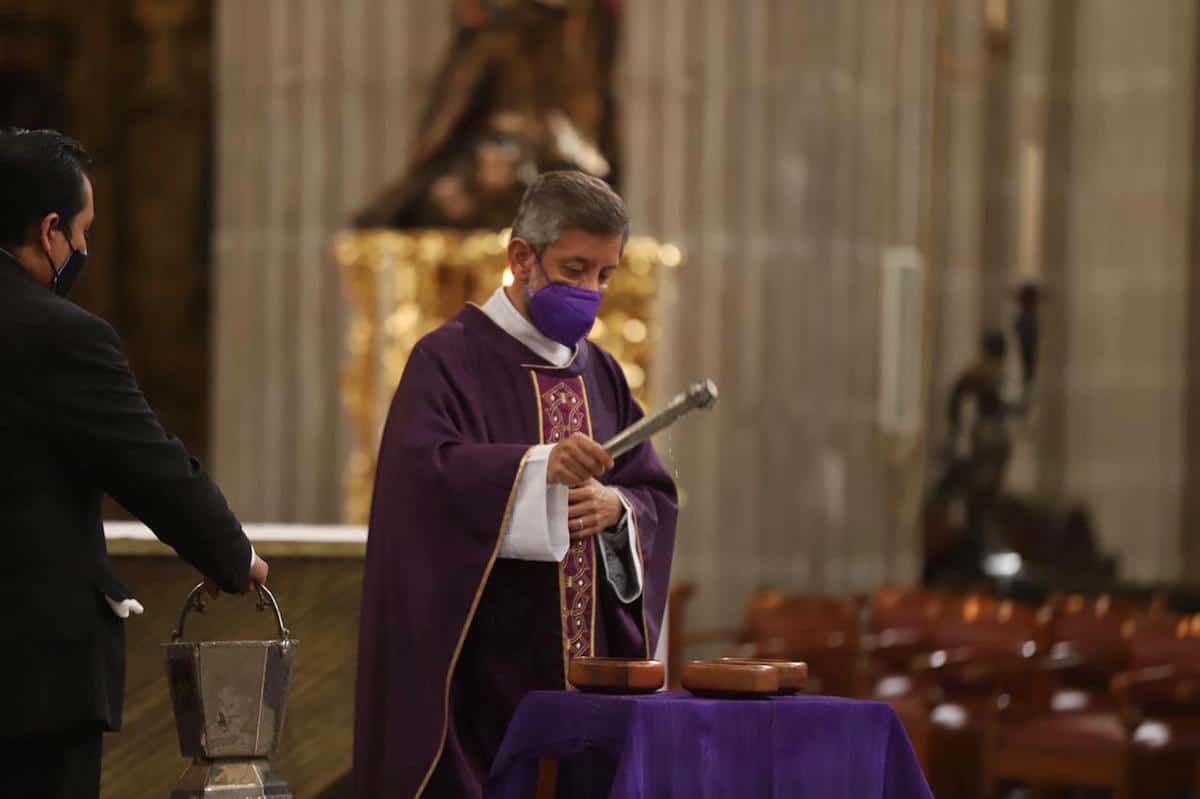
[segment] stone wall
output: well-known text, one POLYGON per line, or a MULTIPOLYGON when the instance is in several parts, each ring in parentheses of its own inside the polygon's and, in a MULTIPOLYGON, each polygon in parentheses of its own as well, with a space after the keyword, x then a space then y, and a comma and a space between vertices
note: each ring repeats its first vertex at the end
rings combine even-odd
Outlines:
POLYGON ((217 190, 215 315, 214 469, 245 520, 331 522, 340 520, 347 436, 338 383, 344 348, 345 299, 331 253, 332 236, 384 183, 402 173, 408 160, 417 118, 446 47, 451 13, 443 4, 388 0, 222 0, 217 5, 217 190))
MULTIPOLYGON (((1197 4, 1191 0, 1132 5, 1115 0, 1057 3, 1049 16, 1050 48, 1042 66, 1030 64, 1025 79, 1030 101, 1046 105, 1047 176, 1042 265, 1047 297, 1041 416, 1037 421, 1038 488, 1046 496, 1082 501, 1091 509, 1103 546, 1120 556, 1123 576, 1144 581, 1181 578, 1186 529, 1184 479, 1189 459, 1200 455, 1185 446, 1187 397, 1189 372, 1198 368, 1189 354, 1189 318, 1198 313, 1188 294, 1195 277, 1196 84, 1197 4)), ((1017 34, 1035 37, 1046 16, 1033 0, 1018 5, 1017 34)))
POLYGON ((921 440, 888 438, 878 425, 880 278, 883 249, 891 244, 923 247, 928 216, 932 19, 928 4, 901 2, 769 2, 765 0, 659 0, 628 4, 622 94, 626 119, 627 197, 637 229, 683 246, 688 262, 664 297, 666 328, 658 385, 666 392, 704 375, 716 378, 723 394, 714 416, 694 418, 660 440, 660 449, 676 473, 685 496, 676 553, 677 576, 698 581, 701 616, 730 622, 740 616, 744 593, 761 583, 808 591, 846 591, 911 580, 919 569, 913 505, 921 482, 921 440))
MULTIPOLYGON (((715 417, 691 419, 660 443, 686 495, 677 574, 723 588, 707 609, 735 617, 744 591, 763 582, 811 590, 846 591, 914 577, 921 557, 914 519, 933 447, 941 443, 946 389, 975 352, 981 326, 1008 322, 1007 289, 1019 274, 1039 274, 1047 289, 1038 415, 1025 434, 1021 478, 1028 489, 1054 499, 1080 499, 1093 508, 1104 547, 1120 554, 1129 577, 1171 579, 1198 550, 1183 533, 1198 511, 1186 502, 1185 480, 1196 482, 1196 385, 1196 0, 1132 4, 1120 0, 980 2, 876 0, 635 0, 626 4, 621 74, 627 197, 637 230, 683 246, 688 263, 663 293, 662 394, 704 375, 717 378, 724 396, 715 417), (925 420, 917 436, 888 436, 879 427, 881 263, 891 245, 914 245, 926 260, 925 420), (988 28, 992 8, 1007 9, 1003 31, 988 28), (1030 152, 1040 153, 1041 171, 1027 171, 1030 152)), ((344 304, 328 252, 331 233, 406 161, 417 114, 446 45, 450 13, 439 4, 377 0, 233 2, 218 2, 215 466, 239 508, 249 519, 330 521, 339 515, 345 440, 338 390, 344 304)))

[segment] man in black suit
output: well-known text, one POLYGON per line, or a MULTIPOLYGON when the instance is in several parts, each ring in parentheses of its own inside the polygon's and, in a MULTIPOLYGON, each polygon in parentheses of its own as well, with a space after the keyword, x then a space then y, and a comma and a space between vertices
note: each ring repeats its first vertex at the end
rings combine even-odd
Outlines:
POLYGON ((87 232, 94 215, 92 186, 86 174, 87 156, 79 144, 54 131, 0 131, 0 455, 0 630, 8 650, 0 658, 0 797, 83 799, 98 796, 102 732, 120 727, 124 680, 124 617, 140 608, 110 570, 101 518, 102 494, 110 494, 221 590, 238 594, 267 579, 267 564, 257 557, 221 492, 180 443, 165 433, 138 387, 112 327, 64 298, 87 259, 87 232))

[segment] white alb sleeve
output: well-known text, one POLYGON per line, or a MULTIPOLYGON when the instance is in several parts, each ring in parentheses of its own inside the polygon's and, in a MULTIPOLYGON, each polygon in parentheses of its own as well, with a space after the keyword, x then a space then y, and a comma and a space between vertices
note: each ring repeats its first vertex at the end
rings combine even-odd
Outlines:
POLYGON ((565 485, 550 484, 546 481, 549 455, 554 445, 545 444, 532 447, 526 458, 524 470, 518 484, 510 518, 499 552, 499 558, 560 563, 565 557, 569 547, 568 518, 568 489, 565 485))

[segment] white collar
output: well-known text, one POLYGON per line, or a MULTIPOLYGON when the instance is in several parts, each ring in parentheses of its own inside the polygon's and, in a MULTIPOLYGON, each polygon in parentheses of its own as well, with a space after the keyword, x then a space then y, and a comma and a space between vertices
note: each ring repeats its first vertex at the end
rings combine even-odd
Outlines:
POLYGON ((534 353, 554 366, 561 368, 569 364, 575 355, 573 350, 547 337, 517 310, 502 287, 497 289, 486 303, 480 309, 505 332, 514 337, 534 353))

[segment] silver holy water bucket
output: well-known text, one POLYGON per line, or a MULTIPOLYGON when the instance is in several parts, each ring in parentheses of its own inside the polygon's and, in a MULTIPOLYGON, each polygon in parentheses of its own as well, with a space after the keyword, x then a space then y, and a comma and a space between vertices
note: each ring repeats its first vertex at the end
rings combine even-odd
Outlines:
POLYGON ((194 759, 170 794, 170 799, 293 799, 294 793, 267 759, 279 748, 297 641, 291 638, 272 593, 264 586, 258 586, 258 610, 272 609, 278 626, 279 640, 182 642, 185 620, 190 610, 204 612, 203 582, 189 593, 170 643, 164 644, 181 754, 194 759))

